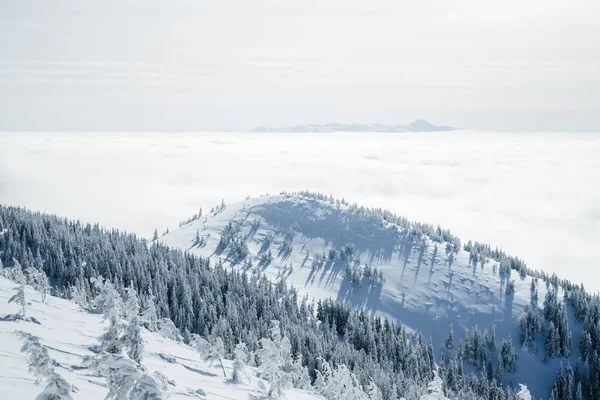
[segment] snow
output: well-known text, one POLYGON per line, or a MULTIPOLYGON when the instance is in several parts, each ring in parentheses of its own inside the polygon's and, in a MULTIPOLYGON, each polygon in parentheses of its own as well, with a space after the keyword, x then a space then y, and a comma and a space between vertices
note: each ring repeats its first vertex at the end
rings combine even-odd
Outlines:
MULTIPOLYGON (((71 393, 73 399, 103 399, 108 392, 104 378, 94 375, 89 369, 82 367, 83 356, 94 354, 87 348, 97 343, 107 323, 98 315, 88 313, 75 304, 66 300, 48 296, 45 303, 41 303, 40 294, 27 286, 25 292, 29 304, 27 314, 39 320, 40 324, 23 321, 0 321, 0 397, 7 399, 33 399, 45 388, 45 383, 36 386, 34 376, 28 372, 27 356, 19 351, 24 341, 17 331, 23 331, 38 336, 52 358, 58 362, 54 370, 76 388, 76 392, 71 393)), ((144 330, 145 351, 143 363, 151 375, 155 371, 161 372, 177 385, 169 388, 170 399, 244 399, 262 399, 266 397, 265 390, 259 388, 259 380, 256 376, 256 369, 249 367, 253 379, 249 384, 235 383, 222 377, 218 370, 201 361, 196 351, 190 347, 144 330)), ((0 276, 0 317, 7 313, 17 313, 18 305, 8 304, 8 300, 18 285, 0 276)), ((286 400, 316 400, 322 397, 301 390, 293 389, 286 393, 286 400)), ((229 377, 232 373, 234 362, 225 360, 224 366, 229 377)))
MULTIPOLYGON (((353 212, 345 205, 294 194, 282 194, 251 198, 239 203, 232 204, 182 226, 159 239, 164 244, 182 249, 198 255, 220 259, 233 268, 245 269, 245 263, 229 260, 227 251, 219 253, 217 248, 222 230, 230 221, 241 229, 242 235, 247 237, 248 249, 254 261, 251 273, 264 273, 273 281, 284 279, 304 294, 316 299, 330 298, 348 302, 355 307, 362 307, 399 322, 431 338, 439 356, 450 324, 454 327, 455 345, 470 327, 478 326, 481 330, 495 326, 498 345, 509 334, 517 348, 519 341, 519 318, 530 301, 531 277, 522 278, 513 270, 510 279, 514 280, 515 292, 513 296, 505 295, 505 285, 494 269, 495 261, 489 259, 484 267, 469 265, 469 253, 461 250, 450 267, 444 244, 438 244, 438 251, 430 240, 423 249, 417 245, 410 246, 407 238, 397 235, 390 224, 366 214, 353 212), (370 286, 363 280, 361 288, 352 287, 348 280, 344 278, 344 266, 338 262, 328 262, 314 271, 312 265, 315 254, 327 254, 330 249, 338 249, 349 243, 354 244, 354 255, 382 271, 385 282, 382 287, 370 286), (267 236, 274 237, 269 247, 274 260, 268 265, 261 265, 257 257, 267 236), (206 240, 201 248, 194 244, 197 231, 206 240), (285 248, 284 242, 291 243, 291 252, 285 248)), ((524 382, 536 397, 547 395, 560 365, 559 360, 553 360, 547 365, 543 365, 543 344, 539 343, 536 356, 520 348, 517 372, 505 378, 505 383, 524 382), (531 368, 545 368, 544 378, 531 380, 531 368)), ((571 317, 570 326, 574 333, 571 363, 575 364, 580 331, 571 317)), ((542 280, 538 286, 540 304, 544 299, 546 287, 542 280)))
POLYGON ((150 239, 155 228, 161 232, 168 226, 171 230, 184 218, 221 201, 234 202, 251 195, 308 189, 329 194, 368 206, 385 208, 416 221, 423 221, 450 229, 462 238, 488 242, 524 259, 530 267, 552 271, 574 282, 584 282, 588 290, 600 290, 597 270, 590 268, 600 257, 600 247, 595 244, 600 234, 600 189, 589 182, 600 182, 600 134, 473 132, 436 133, 316 133, 298 134, 215 132, 187 133, 36 133, 20 132, 0 134, 0 203, 26 207, 129 231, 150 239))

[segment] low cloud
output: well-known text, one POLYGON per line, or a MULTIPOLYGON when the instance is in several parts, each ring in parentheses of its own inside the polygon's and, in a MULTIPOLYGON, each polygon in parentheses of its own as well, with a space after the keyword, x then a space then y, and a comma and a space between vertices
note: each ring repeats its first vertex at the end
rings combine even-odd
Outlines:
MULTIPOLYGON (((596 241, 600 234, 600 189, 589 182, 600 182, 600 165, 593 159, 600 151, 600 142, 595 135, 476 133, 457 132, 428 134, 380 134, 372 136, 333 134, 285 134, 210 133, 170 134, 161 133, 109 134, 0 133, 0 203, 22 206, 127 230, 149 238, 155 228, 176 227, 178 222, 197 212, 198 207, 209 209, 223 199, 227 202, 242 201, 246 196, 308 189, 334 195, 364 205, 389 209, 400 215, 448 228, 464 239, 485 241, 526 260, 529 266, 557 273, 576 282, 598 282, 594 266, 600 256, 596 241)), ((589 289, 600 290, 600 282, 589 289)))

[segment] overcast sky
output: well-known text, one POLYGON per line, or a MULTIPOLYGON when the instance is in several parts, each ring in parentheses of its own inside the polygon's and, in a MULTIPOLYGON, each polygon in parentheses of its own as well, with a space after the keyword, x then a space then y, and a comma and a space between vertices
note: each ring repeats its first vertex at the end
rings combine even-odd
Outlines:
POLYGON ((0 130, 219 130, 326 122, 405 123, 417 118, 471 129, 600 131, 600 4, 597 0, 489 1, 477 0, 405 1, 401 0, 269 1, 229 0, 104 0, 0 0, 0 130))

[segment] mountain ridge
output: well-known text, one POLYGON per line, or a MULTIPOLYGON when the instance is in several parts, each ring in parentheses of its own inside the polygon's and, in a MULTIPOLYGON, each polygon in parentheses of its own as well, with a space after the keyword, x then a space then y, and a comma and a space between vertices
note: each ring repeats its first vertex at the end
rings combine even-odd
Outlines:
POLYGON ((263 126, 252 129, 250 132, 278 132, 282 133, 287 132, 291 133, 328 132, 429 132, 452 131, 459 129, 451 126, 436 126, 423 119, 417 119, 411 123, 402 125, 376 124, 360 124, 356 123, 350 124, 331 123, 325 124, 308 124, 298 125, 291 127, 286 127, 276 128, 263 126))

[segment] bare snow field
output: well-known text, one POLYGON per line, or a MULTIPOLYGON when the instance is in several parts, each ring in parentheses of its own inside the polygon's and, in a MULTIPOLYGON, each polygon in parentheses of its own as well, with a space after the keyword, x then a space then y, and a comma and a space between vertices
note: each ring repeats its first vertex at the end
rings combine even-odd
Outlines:
POLYGON ((21 206, 128 230, 149 238, 154 230, 175 229, 178 222, 197 212, 201 205, 206 211, 224 198, 226 203, 240 202, 248 195, 307 189, 333 195, 361 205, 385 208, 411 219, 440 225, 466 240, 485 241, 525 260, 530 267, 552 271, 575 282, 584 282, 589 290, 600 290, 595 264, 600 257, 600 187, 600 134, 532 133, 502 133, 461 131, 434 133, 338 133, 324 134, 240 133, 0 133, 0 203, 21 206))

